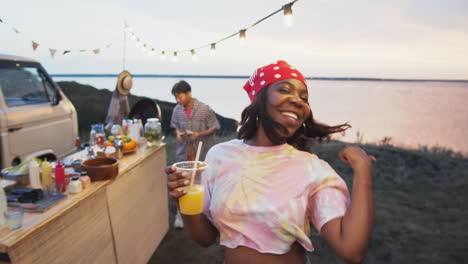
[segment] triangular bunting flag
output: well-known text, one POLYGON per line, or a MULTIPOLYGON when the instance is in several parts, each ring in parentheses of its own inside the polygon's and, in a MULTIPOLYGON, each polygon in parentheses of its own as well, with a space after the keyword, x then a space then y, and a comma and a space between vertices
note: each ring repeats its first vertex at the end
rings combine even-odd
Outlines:
POLYGON ((71 52, 70 50, 65 50, 64 52, 63 50, 63 55, 64 55, 71 52))
POLYGON ((16 32, 14 33, 20 33, 17 29, 13 27, 12 29, 16 32))
POLYGON ((3 21, 0 17, 0 23, 3 22, 3 21))
POLYGON ((32 41, 32 45, 33 51, 35 51, 39 45, 40 44, 34 41, 32 41))
POLYGON ((95 54, 99 54, 100 50, 101 49, 94 49, 93 52, 95 54))
POLYGON ((52 58, 54 58, 54 56, 57 50, 55 49, 49 49, 50 53, 52 58))
POLYGON ((86 52, 86 49, 80 49, 82 50, 78 50, 81 52, 86 52))
POLYGON ((112 46, 111 42, 110 44, 108 44, 107 43, 106 48, 110 48, 112 46))

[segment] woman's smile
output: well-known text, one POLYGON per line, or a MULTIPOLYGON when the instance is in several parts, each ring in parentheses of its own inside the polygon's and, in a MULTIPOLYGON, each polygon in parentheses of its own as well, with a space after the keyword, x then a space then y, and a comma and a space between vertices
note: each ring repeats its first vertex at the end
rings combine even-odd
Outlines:
POLYGON ((284 79, 284 80, 274 83, 268 88, 268 101, 267 110, 272 119, 285 127, 289 131, 287 136, 291 136, 303 124, 307 117, 311 114, 311 110, 308 104, 308 94, 307 89, 301 81, 294 79, 284 79))

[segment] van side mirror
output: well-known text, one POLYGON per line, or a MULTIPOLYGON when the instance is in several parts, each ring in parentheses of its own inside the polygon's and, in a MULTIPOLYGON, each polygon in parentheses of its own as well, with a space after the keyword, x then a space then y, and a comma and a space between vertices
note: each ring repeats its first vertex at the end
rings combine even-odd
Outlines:
POLYGON ((57 89, 52 99, 52 106, 58 105, 62 99, 61 95, 58 89, 57 89))

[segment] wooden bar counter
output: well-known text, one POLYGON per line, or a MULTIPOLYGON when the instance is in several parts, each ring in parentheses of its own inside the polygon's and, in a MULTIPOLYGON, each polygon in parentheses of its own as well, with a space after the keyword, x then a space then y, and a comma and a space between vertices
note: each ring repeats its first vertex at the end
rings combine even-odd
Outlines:
POLYGON ((22 228, 12 231, 6 226, 0 227, 0 253, 12 263, 147 263, 150 258, 169 228, 168 219, 167 181, 164 171, 166 164, 166 150, 164 144, 159 147, 147 148, 144 153, 134 153, 125 155, 119 162, 119 174, 115 180, 94 182, 82 192, 77 194, 71 194, 43 213, 25 213, 22 228))

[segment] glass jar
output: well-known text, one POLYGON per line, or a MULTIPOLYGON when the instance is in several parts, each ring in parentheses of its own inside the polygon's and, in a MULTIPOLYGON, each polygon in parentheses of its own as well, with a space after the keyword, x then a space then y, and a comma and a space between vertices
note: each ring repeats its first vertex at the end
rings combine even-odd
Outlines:
POLYGON ((161 125, 158 118, 149 118, 146 123, 145 126, 145 136, 147 140, 149 146, 159 146, 161 142, 161 125))
MULTIPOLYGON (((94 124, 93 123, 90 137, 92 137, 94 135, 95 138, 94 143, 98 145, 99 146, 104 146, 105 140, 104 124, 94 124)), ((91 144, 91 140, 93 139, 90 139, 90 146, 91 144)))

